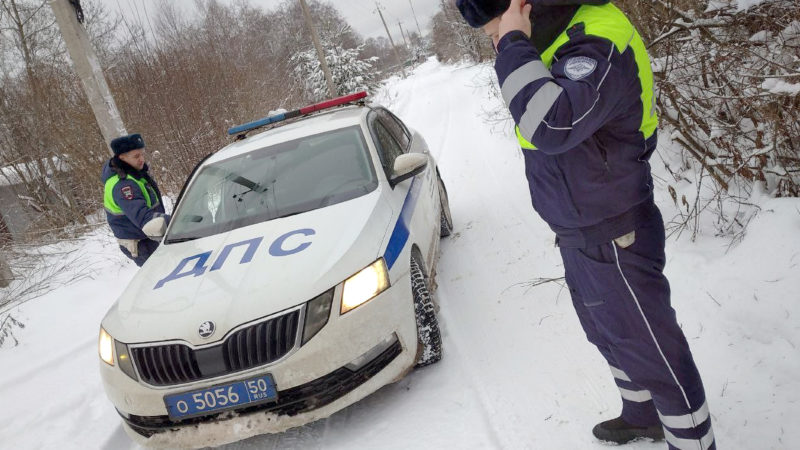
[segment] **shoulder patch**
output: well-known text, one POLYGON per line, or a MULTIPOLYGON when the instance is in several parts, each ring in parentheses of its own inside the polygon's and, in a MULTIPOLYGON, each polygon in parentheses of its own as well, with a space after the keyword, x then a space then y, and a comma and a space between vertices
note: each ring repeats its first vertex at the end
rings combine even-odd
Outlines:
POLYGON ((134 198, 131 186, 123 186, 121 190, 122 195, 125 200, 132 200, 134 198))
POLYGON ((594 72, 597 66, 597 61, 591 58, 583 56, 576 56, 568 59, 565 64, 564 70, 567 77, 572 80, 575 81, 582 79, 594 72))

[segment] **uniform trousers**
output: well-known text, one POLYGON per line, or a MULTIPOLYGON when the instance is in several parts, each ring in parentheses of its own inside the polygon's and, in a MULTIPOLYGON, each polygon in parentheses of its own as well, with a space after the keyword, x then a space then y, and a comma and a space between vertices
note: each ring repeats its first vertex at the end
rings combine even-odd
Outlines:
POLYGON ((670 286, 663 272, 665 261, 665 234, 662 216, 657 212, 635 230, 634 243, 615 241, 585 248, 560 248, 574 307, 589 341, 596 346, 607 361, 622 398, 622 418, 629 423, 640 426, 662 425, 669 448, 691 450, 715 449, 715 442, 702 381, 688 345, 670 302, 670 286))

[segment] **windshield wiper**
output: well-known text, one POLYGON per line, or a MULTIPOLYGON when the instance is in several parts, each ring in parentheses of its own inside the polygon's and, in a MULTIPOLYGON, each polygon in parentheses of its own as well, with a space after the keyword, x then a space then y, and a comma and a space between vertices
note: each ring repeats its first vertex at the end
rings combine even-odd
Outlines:
POLYGON ((240 185, 245 187, 253 191, 262 193, 267 191, 267 188, 249 179, 223 169, 212 166, 209 166, 207 170, 212 173, 216 174, 220 174, 224 175, 224 179, 240 185))
POLYGON ((166 244, 179 243, 195 240, 201 238, 201 236, 188 236, 190 237, 185 237, 179 238, 169 239, 165 241, 166 244))

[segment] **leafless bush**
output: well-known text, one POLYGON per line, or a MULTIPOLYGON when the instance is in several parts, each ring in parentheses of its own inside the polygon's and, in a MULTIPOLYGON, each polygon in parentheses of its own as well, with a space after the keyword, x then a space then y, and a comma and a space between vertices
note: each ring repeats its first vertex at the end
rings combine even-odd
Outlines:
MULTIPOLYGON (((0 347, 9 341, 18 342, 13 331, 24 328, 24 323, 14 316, 14 312, 20 305, 43 296, 55 290, 83 280, 91 278, 98 261, 89 257, 80 245, 80 241, 73 238, 57 238, 55 234, 49 233, 47 238, 39 236, 37 245, 24 244, 4 245, 2 257, 14 269, 8 268, 11 273, 10 283, 5 287, 0 288, 0 347)), ((74 234, 79 234, 79 230, 72 230, 74 234)))
POLYGON ((666 0, 635 1, 623 0, 619 5, 628 12, 645 38, 654 61, 657 89, 662 120, 674 131, 670 137, 685 153, 683 160, 698 171, 696 199, 676 198, 674 186, 668 185, 676 204, 683 209, 674 222, 697 233, 698 215, 706 211, 714 214, 717 233, 740 238, 743 230, 759 209, 751 200, 754 189, 779 197, 800 195, 800 98, 800 10, 794 0, 768 0, 747 10, 738 10, 736 1, 666 0))
POLYGON ((0 313, 0 349, 9 340, 13 341, 15 347, 18 343, 18 340, 14 334, 15 329, 24 329, 25 325, 14 317, 9 313, 4 315, 0 313))
POLYGON ((0 289, 0 311, 5 312, 22 304, 46 294, 56 289, 91 277, 93 268, 97 265, 97 261, 93 261, 81 248, 77 241, 70 239, 51 239, 48 245, 42 247, 41 243, 34 245, 13 245, 3 254, 8 258, 14 274, 14 278, 8 287, 0 289))

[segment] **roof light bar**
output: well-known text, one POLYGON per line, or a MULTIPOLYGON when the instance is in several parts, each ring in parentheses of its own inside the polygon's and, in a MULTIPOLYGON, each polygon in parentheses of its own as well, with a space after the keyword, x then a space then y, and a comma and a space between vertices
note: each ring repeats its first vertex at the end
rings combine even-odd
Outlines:
POLYGON ((229 135, 240 134, 261 127, 322 110, 354 102, 367 97, 366 90, 356 93, 340 97, 311 105, 295 110, 271 116, 231 128, 227 131, 229 135))

